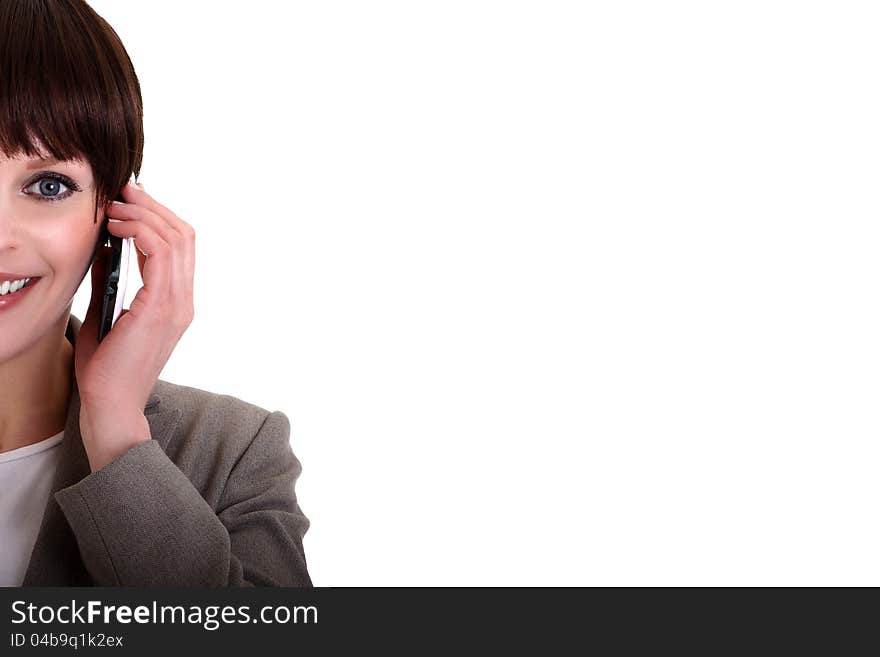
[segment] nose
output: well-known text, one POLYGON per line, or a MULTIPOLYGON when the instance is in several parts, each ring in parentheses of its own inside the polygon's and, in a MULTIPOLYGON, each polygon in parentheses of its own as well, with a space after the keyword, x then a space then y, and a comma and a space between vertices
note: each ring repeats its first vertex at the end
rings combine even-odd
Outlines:
POLYGON ((15 215, 15 211, 12 207, 9 196, 0 190, 0 253, 4 253, 10 249, 17 248, 20 244, 20 228, 18 220, 15 215))

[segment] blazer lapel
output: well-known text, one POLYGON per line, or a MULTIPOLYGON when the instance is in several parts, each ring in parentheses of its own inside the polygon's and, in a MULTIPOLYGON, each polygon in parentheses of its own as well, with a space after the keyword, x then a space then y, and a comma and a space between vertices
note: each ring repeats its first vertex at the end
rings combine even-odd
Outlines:
MULTIPOLYGON (((92 581, 81 559, 76 539, 54 497, 54 493, 78 482, 91 473, 79 427, 80 399, 74 370, 72 377, 72 390, 57 468, 50 493, 22 586, 89 586, 92 581)), ((144 413, 150 427, 152 438, 158 441, 164 450, 167 446, 181 413, 180 409, 168 404, 160 406, 162 399, 156 391, 157 384, 145 407, 144 413)), ((71 314, 65 336, 74 346, 82 321, 71 314)))

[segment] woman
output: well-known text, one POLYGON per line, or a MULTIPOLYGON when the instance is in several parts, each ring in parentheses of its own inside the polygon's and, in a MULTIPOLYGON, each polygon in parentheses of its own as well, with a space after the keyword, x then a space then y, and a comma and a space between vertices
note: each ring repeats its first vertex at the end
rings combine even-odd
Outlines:
POLYGON ((143 145, 141 89, 127 53, 114 30, 82 0, 3 0, 0 4, 0 379, 4 392, 0 400, 0 585, 224 586, 311 586, 301 541, 310 524, 297 504, 294 487, 302 467, 290 448, 288 417, 231 397, 158 380, 158 376, 193 316, 194 230, 140 186, 126 181, 140 170, 143 145), (96 340, 104 253, 96 249, 104 223, 112 235, 133 239, 144 285, 102 341, 96 340), (90 267, 93 296, 83 322, 71 314, 73 297, 90 267))

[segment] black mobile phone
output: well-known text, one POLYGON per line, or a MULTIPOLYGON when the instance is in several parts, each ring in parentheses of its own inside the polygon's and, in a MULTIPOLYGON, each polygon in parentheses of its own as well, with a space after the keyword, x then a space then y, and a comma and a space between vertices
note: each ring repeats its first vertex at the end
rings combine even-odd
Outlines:
MULTIPOLYGON (((121 314, 124 299, 130 248, 130 239, 125 239, 113 235, 106 229, 109 217, 105 217, 98 243, 97 249, 101 254, 101 247, 110 245, 110 250, 105 254, 107 259, 105 265, 106 276, 103 282, 104 288, 98 334, 98 343, 103 340, 121 314)), ((126 202, 120 194, 116 200, 126 202)))

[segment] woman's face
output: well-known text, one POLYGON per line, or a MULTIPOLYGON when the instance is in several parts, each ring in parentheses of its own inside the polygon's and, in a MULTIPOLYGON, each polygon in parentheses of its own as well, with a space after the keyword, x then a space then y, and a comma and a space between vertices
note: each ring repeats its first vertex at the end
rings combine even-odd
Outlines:
POLYGON ((94 213, 94 181, 89 163, 77 161, 59 163, 44 160, 19 158, 10 159, 0 154, 0 281, 5 273, 37 278, 16 303, 9 303, 7 296, 0 296, 0 363, 5 362, 31 345, 47 332, 66 312, 91 263, 91 258, 102 226, 103 208, 94 213))

